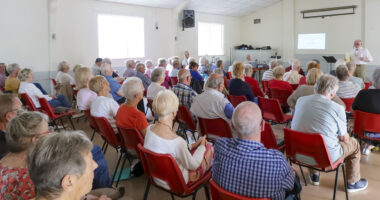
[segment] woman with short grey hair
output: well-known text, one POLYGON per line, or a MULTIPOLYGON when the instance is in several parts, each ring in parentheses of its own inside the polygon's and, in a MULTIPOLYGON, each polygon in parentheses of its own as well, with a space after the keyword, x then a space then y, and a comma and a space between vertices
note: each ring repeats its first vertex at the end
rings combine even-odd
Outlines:
POLYGON ((147 98, 152 99, 156 96, 159 91, 165 90, 165 87, 162 86, 165 80, 165 69, 161 67, 158 67, 153 70, 151 74, 151 78, 152 82, 151 83, 147 89, 147 98))
POLYGON ((5 91, 9 91, 13 93, 17 94, 19 88, 20 82, 20 81, 17 77, 20 69, 19 65, 16 63, 12 63, 7 66, 6 70, 8 73, 9 74, 5 81, 5 85, 4 87, 5 91))
POLYGON ((92 144, 83 131, 67 131, 65 132, 51 134, 38 141, 34 148, 29 152, 27 160, 29 174, 35 186, 36 200, 49 199, 49 200, 60 199, 78 200, 85 196, 91 189, 94 175, 94 171, 97 167, 97 163, 93 160, 91 152, 92 144))
MULTIPOLYGON (((0 160, 0 174, 2 178, 0 185, 1 188, 11 188, 4 190, 0 190, 0 199, 33 199, 35 196, 34 186, 33 182, 29 176, 27 168, 27 159, 26 159, 28 150, 41 138, 50 133, 47 116, 38 112, 25 112, 15 117, 8 123, 5 136, 7 144, 8 154, 0 160)), ((42 168, 44 171, 50 167, 44 166, 42 168)))
POLYGON ((211 65, 209 64, 209 60, 205 57, 200 57, 199 59, 199 63, 200 65, 198 70, 199 72, 202 76, 206 75, 208 76, 210 75, 212 71, 211 69, 211 65))
POLYGON ((75 79, 69 74, 68 73, 70 69, 70 68, 69 64, 65 61, 61 61, 58 65, 58 72, 55 79, 57 83, 64 84, 75 85, 75 79))

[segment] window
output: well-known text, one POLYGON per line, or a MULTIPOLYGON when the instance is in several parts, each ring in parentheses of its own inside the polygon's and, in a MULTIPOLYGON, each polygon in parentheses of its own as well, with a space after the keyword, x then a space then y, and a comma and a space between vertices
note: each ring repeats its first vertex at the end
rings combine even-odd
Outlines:
POLYGON ((121 58, 139 58, 145 56, 144 47, 144 18, 138 17, 122 16, 101 14, 98 17, 98 48, 99 57, 106 57, 114 59, 121 58))
POLYGON ((198 25, 198 54, 199 56, 208 55, 223 55, 223 45, 224 35, 223 36, 224 29, 224 25, 222 24, 208 23, 199 22, 198 25))
POLYGON ((325 33, 316 33, 314 34, 298 34, 298 49, 325 49, 325 33))

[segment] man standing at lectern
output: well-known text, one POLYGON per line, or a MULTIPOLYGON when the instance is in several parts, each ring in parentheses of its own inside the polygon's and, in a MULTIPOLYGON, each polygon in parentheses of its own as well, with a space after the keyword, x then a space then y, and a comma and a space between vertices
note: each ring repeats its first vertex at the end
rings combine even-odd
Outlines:
POLYGON ((373 58, 370 53, 368 49, 362 47, 362 41, 360 40, 355 40, 354 44, 354 48, 351 50, 350 55, 351 59, 353 59, 356 65, 356 70, 354 74, 354 76, 358 77, 363 79, 364 82, 366 82, 366 72, 365 65, 373 61, 373 58))

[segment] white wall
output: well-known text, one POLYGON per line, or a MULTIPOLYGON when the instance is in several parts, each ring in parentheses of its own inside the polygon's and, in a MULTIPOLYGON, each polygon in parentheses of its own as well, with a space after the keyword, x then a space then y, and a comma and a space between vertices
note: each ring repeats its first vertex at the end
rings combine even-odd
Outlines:
POLYGON ((374 58, 374 63, 373 61, 372 65, 380 65, 380 38, 379 40, 380 32, 380 28, 379 24, 380 14, 379 10, 380 6, 380 1, 378 0, 366 0, 365 3, 365 32, 364 45, 369 49, 371 53, 374 58))

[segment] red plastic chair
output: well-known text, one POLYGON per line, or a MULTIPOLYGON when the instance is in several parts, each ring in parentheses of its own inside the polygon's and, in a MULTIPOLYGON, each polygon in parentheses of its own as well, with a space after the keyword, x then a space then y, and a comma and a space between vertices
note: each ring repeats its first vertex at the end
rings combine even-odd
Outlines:
POLYGON ((262 112, 263 119, 274 123, 278 123, 283 124, 281 123, 286 123, 288 124, 292 119, 292 115, 288 115, 284 114, 282 110, 279 102, 278 99, 270 99, 259 97, 258 98, 258 104, 262 112))
MULTIPOLYGON (((93 130, 93 134, 91 138, 91 142, 92 141, 94 137, 96 132, 100 133, 98 132, 100 132, 98 127, 97 126, 95 119, 91 116, 90 110, 84 110, 85 116, 86 114, 88 121, 89 119, 89 124, 90 126, 93 130)), ((104 144, 103 145, 104 147, 104 144)))
POLYGON ((268 92, 268 87, 269 81, 267 80, 262 80, 262 85, 264 94, 267 94, 268 92))
POLYGON ((177 112, 176 119, 179 124, 178 132, 182 131, 182 134, 186 137, 184 138, 188 140, 187 136, 186 131, 187 130, 191 131, 195 141, 195 137, 194 133, 196 132, 196 124, 189 110, 186 106, 180 105, 177 112))
POLYGON ((39 102, 41 106, 40 110, 49 116, 49 117, 52 121, 53 125, 58 129, 58 126, 57 121, 59 120, 61 123, 64 129, 65 129, 65 127, 62 120, 63 117, 67 117, 73 129, 75 130, 75 128, 71 118, 72 118, 72 115, 76 113, 74 110, 70 109, 66 112, 61 114, 55 114, 52 107, 51 106, 45 98, 38 98, 39 102))
POLYGON ((178 78, 176 77, 169 77, 171 82, 172 86, 177 85, 178 81, 178 78))
POLYGON ((5 92, 5 88, 1 86, 0 85, 0 90, 4 93, 5 92))
POLYGON ((369 89, 369 87, 373 84, 370 82, 366 82, 364 83, 365 85, 365 89, 364 87, 365 90, 369 89))
POLYGON ((235 108, 241 103, 247 101, 247 98, 244 96, 238 96, 227 94, 227 97, 228 99, 235 108))
POLYGON ((269 97, 274 99, 278 99, 281 106, 286 106, 288 107, 287 101, 288 97, 292 94, 287 90, 286 90, 275 88, 269 88, 269 97))
POLYGON ((341 98, 341 99, 344 103, 346 107, 345 111, 349 113, 353 113, 352 110, 352 105, 355 99, 356 98, 341 98))
POLYGON ((326 145, 321 134, 317 133, 305 133, 285 128, 284 127, 285 146, 286 150, 286 155, 290 162, 298 165, 302 174, 306 186, 307 185, 305 177, 301 166, 316 170, 327 173, 330 172, 335 171, 336 173, 333 199, 335 200, 336 197, 337 183, 339 172, 339 167, 341 166, 343 171, 344 183, 346 198, 348 200, 347 186, 345 168, 343 162, 345 158, 341 158, 334 162, 331 159, 326 145))
POLYGON ((262 142, 265 147, 265 148, 270 149, 276 149, 280 151, 284 151, 285 147, 284 141, 283 140, 278 143, 276 139, 270 124, 266 122, 265 123, 264 131, 261 132, 261 144, 262 142))
POLYGON ((221 118, 211 119, 206 119, 198 117, 198 121, 200 129, 201 134, 204 136, 205 135, 213 135, 221 137, 232 138, 232 133, 230 128, 228 124, 225 120, 221 118))
POLYGON ((377 114, 365 112, 359 110, 355 110, 354 121, 353 128, 353 132, 358 135, 360 141, 360 143, 362 139, 380 141, 380 139, 364 136, 364 132, 379 133, 380 133, 380 124, 379 126, 380 118, 380 114, 377 114))
POLYGON ((290 84, 293 90, 296 90, 298 88, 299 84, 290 84))
POLYGON ((29 95, 25 93, 21 93, 20 95, 24 102, 26 107, 27 107, 29 111, 40 111, 40 109, 36 108, 36 107, 33 101, 29 96, 29 95))
POLYGON ((227 72, 229 79, 232 79, 232 73, 231 72, 227 72))
POLYGON ((247 197, 232 193, 225 190, 218 185, 215 181, 211 179, 209 182, 210 184, 210 188, 212 200, 270 200, 270 198, 255 198, 247 197))
POLYGON ((173 195, 181 197, 193 196, 193 199, 195 199, 197 193, 200 188, 204 187, 206 195, 206 199, 210 199, 208 187, 208 182, 211 177, 211 172, 209 171, 205 173, 205 175, 195 182, 190 184, 186 184, 182 174, 175 159, 169 154, 159 154, 146 149, 140 144, 138 144, 139 151, 145 173, 149 178, 144 195, 144 200, 147 199, 150 187, 152 185, 171 194, 173 200, 174 199, 173 195), (169 186, 170 190, 164 188, 160 186, 155 183, 154 178, 158 178, 166 182, 169 186))
POLYGON ((57 83, 55 79, 54 78, 50 78, 50 79, 52 82, 54 90, 56 90, 56 87, 57 83))

